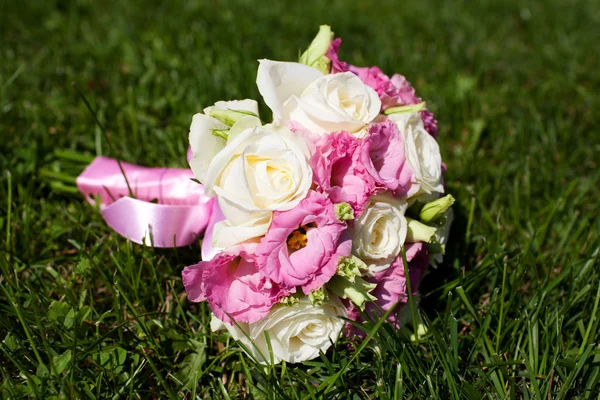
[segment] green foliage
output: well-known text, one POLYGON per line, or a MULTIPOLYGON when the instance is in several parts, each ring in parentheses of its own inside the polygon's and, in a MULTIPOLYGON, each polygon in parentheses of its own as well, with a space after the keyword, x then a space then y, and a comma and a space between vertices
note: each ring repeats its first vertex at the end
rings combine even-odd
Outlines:
MULTIPOLYGON (((544 398, 577 399, 598 398, 600 383, 600 266, 600 147, 598 143, 600 70, 596 59, 600 9, 593 0, 444 2, 350 1, 267 2, 222 0, 215 2, 130 2, 77 0, 68 2, 28 1, 0 6, 0 365, 2 398, 209 398, 300 399, 544 398), (411 81, 439 121, 441 150, 447 167, 447 189, 454 197, 456 214, 443 266, 428 273, 421 286, 422 300, 412 311, 428 329, 412 342, 413 326, 397 331, 387 323, 364 323, 369 341, 340 340, 331 351, 306 365, 257 366, 225 333, 210 333, 208 306, 186 301, 180 276, 183 266, 198 262, 199 248, 155 249, 131 244, 107 228, 97 211, 72 190, 73 180, 89 158, 101 154, 144 165, 184 167, 191 115, 221 99, 260 98, 254 82, 259 58, 294 61, 309 44, 319 24, 328 24, 343 40, 340 58, 356 65, 379 65, 388 75, 399 71, 411 81), (71 82, 87 97, 105 131, 98 128, 71 82)), ((263 104, 260 114, 270 120, 263 104)))

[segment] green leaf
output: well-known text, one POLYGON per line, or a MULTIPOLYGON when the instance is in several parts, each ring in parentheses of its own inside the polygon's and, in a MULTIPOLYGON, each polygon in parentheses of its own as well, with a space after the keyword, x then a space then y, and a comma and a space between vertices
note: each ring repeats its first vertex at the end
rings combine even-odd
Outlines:
POLYGON ((120 347, 111 347, 113 346, 105 348, 99 352, 94 355, 94 360, 100 367, 116 372, 120 371, 119 367, 125 364, 127 355, 127 351, 120 347))
POLYGON ((48 310, 47 317, 50 321, 55 321, 59 323, 64 325, 64 327, 69 328, 73 326, 75 318, 75 312, 73 308, 69 305, 63 302, 53 301, 50 305, 48 310))
POLYGON ((117 347, 113 352, 113 355, 118 366, 123 365, 124 365, 127 355, 127 351, 121 347, 117 347))
POLYGON ((201 373, 201 370, 206 360, 206 351, 205 353, 206 346, 204 343, 191 339, 189 341, 194 350, 192 353, 187 355, 182 362, 178 365, 179 369, 177 373, 175 374, 179 381, 183 383, 185 387, 190 388, 197 380, 201 373))
POLYGON ((53 364, 57 374, 61 374, 66 368, 71 360, 72 356, 72 354, 71 350, 68 350, 61 355, 54 357, 53 358, 53 364))
POLYGON ((18 349, 19 347, 18 339, 12 334, 8 333, 5 338, 3 343, 7 346, 9 350, 14 351, 18 349))
POLYGON ((81 259, 74 270, 75 273, 80 275, 84 275, 85 276, 90 274, 92 267, 90 262, 89 259, 81 259))
POLYGON ((42 379, 44 379, 48 377, 49 375, 49 370, 47 366, 45 364, 41 363, 39 363, 37 368, 36 371, 36 376, 42 379))

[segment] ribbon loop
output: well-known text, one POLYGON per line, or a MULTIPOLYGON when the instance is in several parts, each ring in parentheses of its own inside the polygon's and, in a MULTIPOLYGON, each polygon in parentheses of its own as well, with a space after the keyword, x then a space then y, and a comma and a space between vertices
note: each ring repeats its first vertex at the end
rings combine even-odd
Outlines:
POLYGON ((191 180, 193 175, 190 169, 164 168, 149 168, 121 162, 123 173, 117 161, 110 158, 99 156, 90 164, 76 180, 78 189, 90 203, 95 204, 94 197, 99 196, 102 215, 106 223, 119 234, 136 243, 150 245, 157 247, 177 247, 186 246, 197 240, 204 230, 210 218, 213 200, 205 195, 203 186, 191 180), (135 198, 129 197, 128 183, 135 198))

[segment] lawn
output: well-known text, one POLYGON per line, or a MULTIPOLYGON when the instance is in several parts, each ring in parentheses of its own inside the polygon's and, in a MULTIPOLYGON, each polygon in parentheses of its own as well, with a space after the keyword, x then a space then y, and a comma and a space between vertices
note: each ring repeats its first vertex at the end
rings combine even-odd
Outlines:
POLYGON ((200 398, 313 399, 405 398, 574 399, 600 398, 600 111, 600 70, 598 62, 600 11, 598 1, 423 1, 419 2, 316 0, 292 2, 208 1, 201 2, 9 1, 0 4, 0 358, 2 398, 200 398), (84 165, 58 157, 57 151, 71 151, 92 157, 101 154, 148 166, 184 167, 188 128, 193 114, 221 99, 259 98, 255 80, 258 58, 294 61, 325 22, 343 39, 341 58, 357 65, 378 65, 387 73, 401 72, 412 82, 438 118, 448 189, 456 198, 457 214, 445 263, 425 277, 418 313, 429 330, 418 342, 384 324, 368 343, 341 341, 324 356, 305 365, 256 366, 228 336, 210 332, 208 306, 187 302, 181 279, 182 268, 199 260, 199 245, 176 249, 152 249, 133 244, 109 230, 96 210, 54 177, 56 173, 74 177, 84 165), (89 100, 105 130, 98 128, 77 90, 89 100))

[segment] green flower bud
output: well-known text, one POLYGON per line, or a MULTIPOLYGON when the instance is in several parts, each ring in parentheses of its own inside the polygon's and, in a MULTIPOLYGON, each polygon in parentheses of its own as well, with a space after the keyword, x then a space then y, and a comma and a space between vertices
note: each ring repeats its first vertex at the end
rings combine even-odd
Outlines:
POLYGON ((368 292, 373 290, 377 285, 373 283, 370 283, 357 276, 350 280, 344 277, 338 275, 334 275, 327 284, 327 288, 333 293, 339 297, 349 299, 363 311, 366 301, 373 301, 377 299, 368 292))
POLYGON ((302 54, 299 60, 300 63, 316 68, 325 74, 329 73, 330 65, 330 60, 325 55, 333 39, 333 33, 328 25, 321 25, 318 33, 311 43, 307 50, 302 54))
POLYGON ((440 254, 444 255, 445 253, 445 244, 442 244, 435 242, 431 243, 427 244, 428 249, 428 253, 433 254, 440 254))
POLYGON ((324 287, 322 287, 310 293, 308 297, 312 304, 316 306, 317 305, 321 305, 326 300, 327 296, 324 287))
POLYGON ((338 263, 337 270, 336 274, 347 279, 352 280, 356 277, 362 276, 362 271, 367 271, 368 267, 362 260, 352 254, 351 256, 347 257, 341 257, 338 263))
POLYGON ((279 301, 279 303, 287 306, 292 306, 300 302, 297 296, 293 294, 289 296, 281 298, 279 301))
POLYGON ((334 204, 334 210, 337 218, 341 221, 353 220, 355 216, 354 215, 354 211, 351 206, 347 203, 345 202, 341 202, 343 203, 338 203, 334 204))
POLYGON ((406 242, 410 243, 419 242, 424 242, 429 243, 435 235, 437 228, 426 225, 416 220, 410 218, 406 218, 408 223, 408 230, 406 240, 406 242))
POLYGON ((411 342, 416 342, 418 343, 421 339, 427 335, 428 330, 426 326, 421 322, 420 321, 417 325, 416 337, 414 333, 410 335, 410 338, 411 342))
POLYGON ((426 104, 425 102, 421 102, 421 103, 410 105, 394 107, 389 108, 384 111, 384 114, 387 115, 401 113, 414 113, 422 111, 425 109, 426 104))
POLYGON ((227 140, 228 138, 229 130, 212 129, 211 131, 213 135, 224 139, 227 140))
POLYGON ((218 120, 227 126, 231 127, 237 122, 241 119, 246 116, 252 116, 257 117, 257 115, 251 112, 238 110, 223 109, 216 107, 211 107, 208 114, 209 116, 218 120))
POLYGON ((452 195, 449 194, 434 201, 425 204, 420 212, 420 217, 421 221, 426 222, 431 222, 436 221, 443 216, 446 211, 452 206, 455 201, 452 195))

